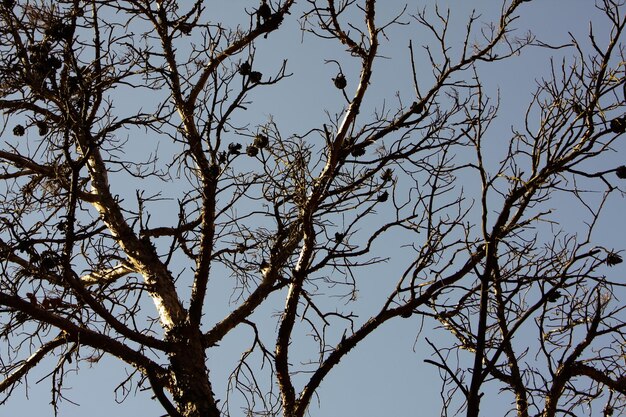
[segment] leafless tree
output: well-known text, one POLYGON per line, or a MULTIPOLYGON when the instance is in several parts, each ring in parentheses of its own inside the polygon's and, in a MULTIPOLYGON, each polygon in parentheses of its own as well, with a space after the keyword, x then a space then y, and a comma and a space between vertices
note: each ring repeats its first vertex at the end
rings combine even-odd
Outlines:
MULTIPOLYGON (((3 0, 0 6, 0 108, 2 112, 0 252, 1 370, 0 389, 7 399, 34 369, 53 363, 48 375, 55 413, 64 394, 64 376, 79 363, 112 356, 135 371, 120 385, 150 388, 169 416, 230 416, 235 396, 243 399, 249 415, 305 416, 321 383, 354 348, 389 321, 411 319, 427 330, 416 339, 433 353, 420 359, 439 370, 442 380, 442 415, 480 416, 481 401, 500 390, 511 394, 511 416, 591 415, 592 405, 602 402, 604 416, 625 412, 626 389, 623 284, 610 268, 622 262, 619 248, 612 248, 595 232, 611 196, 620 195, 619 181, 626 178, 626 167, 610 163, 626 128, 623 35, 626 8, 621 0, 600 0, 596 6, 605 19, 601 37, 591 25, 586 39, 573 36, 567 45, 552 45, 515 31, 519 16, 536 5, 528 0, 505 1, 491 24, 477 13, 467 16, 461 41, 451 38, 451 12, 438 7, 417 10, 408 6, 383 19, 380 12, 398 6, 374 0, 266 0, 231 6, 241 12, 235 23, 219 18, 204 1, 3 0), (301 35, 303 44, 322 42, 343 54, 318 57, 333 72, 310 81, 327 89, 326 120, 300 115, 300 131, 288 131, 268 108, 257 108, 265 93, 279 90, 293 75, 289 59, 271 64, 263 59, 264 48, 301 35), (525 116, 511 121, 510 137, 491 136, 501 104, 482 73, 530 47, 570 54, 537 70, 540 81, 525 116), (380 98, 386 82, 374 77, 376 63, 385 59, 384 43, 398 30, 415 30, 403 61, 410 69, 402 91, 380 98), (212 379, 206 355, 238 327, 252 334, 227 382, 212 379), (393 273, 380 277, 387 292, 363 303, 359 294, 367 276, 385 261, 393 273), (557 223, 573 210, 584 220, 569 228, 557 223), (217 399, 215 385, 227 396, 217 399)), ((307 98, 294 94, 279 98, 295 106, 307 98)))

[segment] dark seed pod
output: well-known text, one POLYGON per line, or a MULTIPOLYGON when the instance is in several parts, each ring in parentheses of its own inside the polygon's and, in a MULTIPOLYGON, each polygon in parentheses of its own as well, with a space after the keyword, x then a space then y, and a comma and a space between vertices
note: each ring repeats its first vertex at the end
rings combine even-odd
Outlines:
POLYGON ((558 301, 562 296, 562 293, 559 291, 555 291, 554 293, 550 294, 547 298, 548 302, 549 302, 553 303, 558 301))
POLYGON ((30 257, 29 258, 30 263, 34 265, 39 263, 41 259, 41 257, 37 252, 31 251, 33 252, 29 252, 30 257))
POLYGON ((220 171, 220 170, 219 166, 215 164, 211 164, 209 167, 209 174, 214 178, 218 176, 220 171))
POLYGON ((59 21, 51 24, 45 31, 45 36, 55 41, 58 41, 63 39, 67 39, 71 36, 72 32, 71 26, 65 24, 59 21))
POLYGON ((227 156, 228 154, 224 151, 222 151, 218 156, 218 160, 219 164, 224 164, 227 160, 227 156))
MULTIPOLYGON (((51 301, 50 303, 52 308, 59 308, 63 306, 63 302, 61 298, 55 297, 50 300, 51 301)), ((71 364, 71 359, 70 362, 71 364)), ((69 356, 69 353, 68 354, 69 356)))
POLYGON ((268 20, 271 16, 272 12, 270 7, 265 0, 260 4, 260 5, 257 11, 257 15, 264 21, 268 20))
POLYGON ((258 83, 261 81, 262 77, 262 73, 257 71, 251 71, 249 74, 249 78, 252 83, 258 83))
POLYGON ((387 168, 389 169, 385 169, 381 175, 381 179, 385 182, 391 181, 393 178, 393 173, 392 169, 391 169, 387 168))
POLYGON ((44 251, 41 256, 39 263, 40 267, 45 271, 49 271, 57 267, 60 263, 60 259, 57 253, 52 251, 44 251))
POLYGON ((62 28, 60 33, 62 38, 68 40, 70 40, 72 36, 73 32, 72 26, 68 25, 62 25, 62 28))
POLYGON ((389 195, 387 191, 385 191, 381 193, 377 196, 377 201, 380 202, 386 202, 388 199, 389 195))
POLYGON ((16 136, 23 136, 25 133, 25 127, 20 124, 17 124, 13 129, 13 134, 16 136))
POLYGON ((79 84, 78 77, 76 76, 69 76, 67 79, 67 91, 72 95, 76 93, 79 89, 79 84))
POLYGON ((613 119, 610 123, 610 127, 611 131, 617 134, 625 133, 626 129, 626 120, 623 118, 618 118, 620 117, 613 119))
POLYGON ((234 155, 239 155, 241 151, 242 147, 242 145, 238 143, 230 143, 228 146, 229 154, 234 155))
POLYGON ((347 81, 345 77, 342 73, 339 73, 336 77, 332 79, 336 88, 338 89, 342 89, 346 88, 347 85, 347 81))
POLYGON ((62 61, 58 58, 55 56, 53 55, 48 58, 47 62, 50 67, 56 70, 57 69, 61 68, 62 64, 62 61))
POLYGON ((59 35, 58 30, 58 25, 57 23, 53 23, 48 27, 46 28, 44 32, 44 36, 47 38, 51 38, 55 40, 58 39, 59 35))
POLYGON ((578 103, 577 104, 576 102, 572 104, 572 111, 577 115, 579 115, 583 113, 584 111, 583 107, 578 103))
POLYGON ((36 305, 38 304, 37 297, 32 293, 27 291, 26 296, 29 300, 30 303, 36 305))
POLYGON ((42 41, 37 43, 31 44, 28 48, 30 52, 31 56, 30 55, 31 62, 36 61, 40 62, 44 62, 47 58, 50 53, 52 46, 50 42, 46 41, 42 41))
POLYGON ((336 232, 334 236, 337 243, 341 243, 343 240, 345 236, 345 234, 338 232, 336 232))
POLYGON ((36 125, 38 129, 38 132, 40 136, 44 136, 48 133, 49 129, 49 128, 46 122, 44 121, 38 121, 37 120, 36 125))
POLYGON ((182 34, 189 36, 191 33, 193 28, 193 24, 187 22, 183 22, 178 25, 178 28, 182 34))
POLYGON ((617 254, 612 252, 608 252, 607 256, 605 261, 608 266, 614 266, 623 262, 623 259, 617 254))
POLYGON ((249 145, 246 149, 246 154, 251 157, 253 157, 257 156, 259 150, 256 146, 252 145, 249 145))
POLYGON ((254 142, 254 146, 255 146, 260 149, 264 149, 268 145, 269 141, 269 139, 266 135, 262 134, 257 134, 255 137, 254 142))
POLYGON ((361 146, 356 146, 351 149, 351 154, 353 157, 357 157, 362 156, 365 154, 365 148, 361 146))
POLYGON ((399 315, 403 318, 409 318, 411 317, 413 313, 412 310, 408 310, 403 312, 399 315))
POLYGON ((423 112, 424 110, 424 104, 421 102, 413 102, 410 109, 412 113, 419 114, 423 112))
POLYGON ((31 239, 27 238, 26 238, 22 240, 21 240, 17 243, 16 248, 19 251, 23 253, 29 253, 33 252, 33 243, 31 239))
POLYGON ((626 166, 623 165, 617 168, 616 168, 615 172, 618 178, 622 179, 626 179, 626 166))
POLYGON ((244 62, 239 66, 238 73, 244 76, 249 75, 251 71, 251 66, 249 62, 244 62))

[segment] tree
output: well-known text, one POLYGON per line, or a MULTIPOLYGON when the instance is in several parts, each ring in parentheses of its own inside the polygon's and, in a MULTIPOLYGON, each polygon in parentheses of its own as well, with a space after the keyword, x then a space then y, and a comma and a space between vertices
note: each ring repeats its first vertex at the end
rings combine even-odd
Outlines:
MULTIPOLYGON (((518 417, 592 414, 590 406, 602 400, 605 416, 625 410, 623 282, 609 268, 622 262, 621 254, 595 233, 610 196, 620 194, 619 181, 626 177, 626 167, 610 164, 626 126, 624 108, 623 1, 601 0, 597 5, 609 30, 598 37, 593 25, 586 40, 573 37, 568 45, 551 45, 514 31, 517 18, 536 4, 527 0, 507 1, 492 24, 475 12, 468 17, 461 47, 449 39, 450 11, 398 9, 396 17, 379 17, 390 4, 368 0, 265 1, 240 7, 241 18, 230 27, 205 2, 64 0, 56 1, 4 0, 0 8, 0 107, 3 112, 0 306, 3 342, 1 391, 10 396, 29 373, 56 357, 48 376, 55 412, 63 395, 64 376, 74 364, 111 356, 135 370, 121 385, 149 387, 169 415, 186 417, 231 415, 231 395, 237 394, 251 415, 305 416, 320 385, 352 350, 390 321, 408 319, 451 337, 420 336, 416 342, 432 348, 432 356, 422 358, 442 375, 442 413, 478 416, 484 399, 497 390, 510 393, 518 417), (266 91, 275 91, 292 77, 288 59, 279 64, 263 61, 263 48, 302 32, 306 42, 324 42, 343 54, 319 57, 332 72, 312 81, 328 87, 325 121, 301 113, 299 131, 287 131, 269 109, 261 109, 269 117, 258 124, 255 104, 266 91), (515 121, 504 146, 489 136, 500 106, 482 73, 532 46, 566 52, 572 57, 553 62, 542 78, 524 116, 515 121), (411 69, 401 92, 380 97, 372 90, 386 85, 373 75, 388 36, 404 26, 421 30, 419 39, 409 42, 405 62, 411 69), (206 354, 242 326, 252 335, 228 381, 213 380, 206 354), (387 292, 375 303, 358 303, 364 278, 385 261, 403 272, 382 278, 387 292), (585 217, 570 228, 557 224, 571 209, 585 217), (230 394, 221 399, 213 392, 216 384, 230 394)), ((307 97, 290 97, 296 106, 307 97)))

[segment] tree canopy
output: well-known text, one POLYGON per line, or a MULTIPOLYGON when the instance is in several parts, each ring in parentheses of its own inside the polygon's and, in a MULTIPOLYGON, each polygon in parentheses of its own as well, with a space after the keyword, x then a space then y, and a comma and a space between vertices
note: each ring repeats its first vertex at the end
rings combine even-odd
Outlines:
MULTIPOLYGON (((623 134, 626 130, 626 61, 622 44, 626 7, 622 0, 598 0, 593 10, 599 17, 581 34, 570 33, 564 43, 539 38, 520 22, 540 2, 511 0, 460 16, 436 3, 427 7, 372 0, 257 0, 223 6, 201 1, 3 0, 0 5, 0 108, 2 115, 0 154, 0 362, 2 399, 23 395, 30 375, 44 371, 54 412, 63 415, 67 378, 110 357, 130 370, 119 390, 149 389, 168 416, 181 417, 252 415, 296 417, 314 414, 320 388, 355 350, 392 321, 414 322, 417 361, 440 375, 440 414, 476 417, 504 391, 503 415, 532 416, 617 415, 625 412, 626 400, 624 285, 621 253, 612 236, 596 232, 607 223, 623 225, 614 198, 624 196, 623 134), (555 58, 534 69, 536 87, 522 113, 504 109, 494 70, 507 61, 520 62, 528 50, 546 51, 555 58), (231 335, 245 328, 231 363, 214 363, 207 358, 231 335), (386 55, 400 41, 405 52, 400 57, 386 55), (215 378, 217 367, 229 369, 229 378, 215 378), (395 68, 378 75, 381 64, 395 68)), ((386 384, 373 375, 370 384, 386 384)), ((390 343, 388 355, 401 348, 390 343)))

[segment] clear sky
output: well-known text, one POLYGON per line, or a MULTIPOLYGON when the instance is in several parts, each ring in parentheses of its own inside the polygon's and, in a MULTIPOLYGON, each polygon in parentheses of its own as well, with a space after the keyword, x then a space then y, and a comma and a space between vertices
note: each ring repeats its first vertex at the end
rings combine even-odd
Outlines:
MULTIPOLYGON (((440 379, 436 370, 422 361, 433 354, 424 340, 425 336, 434 338, 445 337, 443 333, 426 330, 420 334, 421 320, 415 316, 411 319, 389 323, 352 351, 330 375, 319 390, 319 405, 314 403, 310 410, 311 417, 377 417, 381 416, 414 417, 438 415, 440 408, 440 379)), ((341 60, 348 79, 348 92, 358 74, 357 60, 349 60, 338 42, 317 40, 309 36, 301 37, 297 20, 304 4, 299 4, 280 30, 257 42, 257 65, 269 73, 277 71, 283 60, 287 59, 287 71, 294 75, 274 87, 255 92, 250 110, 237 116, 254 125, 264 123, 271 114, 280 124, 283 132, 302 133, 326 121, 326 110, 333 114, 340 111, 343 103, 330 81, 338 72, 334 64, 324 64, 325 60, 341 60)), ((67 375, 68 397, 79 405, 63 402, 59 411, 61 417, 103 417, 160 416, 166 413, 151 397, 151 391, 130 392, 121 406, 112 392, 128 370, 114 360, 105 358, 91 368, 81 363, 79 375, 67 375)), ((548 74, 550 56, 562 57, 573 54, 571 48, 552 50, 530 47, 520 55, 501 63, 485 65, 479 69, 487 91, 495 95, 499 91, 501 102, 500 114, 487 139, 493 141, 497 153, 490 156, 497 161, 498 139, 510 137, 511 126, 522 126, 524 113, 537 79, 548 74)), ((408 48, 409 39, 416 47, 433 40, 425 38, 409 15, 422 8, 432 11, 434 1, 410 1, 403 20, 411 24, 390 27, 380 51, 381 58, 375 66, 371 89, 366 104, 373 107, 395 102, 396 91, 409 101, 412 94, 408 48)), ((588 32, 588 22, 600 18, 589 0, 533 0, 520 7, 520 18, 514 25, 521 34, 530 30, 545 42, 555 45, 570 42, 568 31, 583 40, 588 32)), ((53 362, 29 377, 29 391, 19 387, 5 405, 0 408, 0 417, 26 416, 33 417, 52 415, 48 380, 36 381, 52 370, 53 362)), ((225 339, 217 350, 209 352, 209 367, 218 398, 223 398, 232 364, 249 342, 248 329, 239 329, 225 339)), ((439 2, 439 8, 449 7, 452 15, 450 38, 461 44, 468 12, 474 7, 481 15, 480 21, 489 22, 497 18, 501 5, 499 1, 483 0, 449 0, 439 2)), ((385 299, 379 297, 382 278, 400 273, 399 264, 390 263, 375 266, 362 276, 362 319, 376 312, 385 299)), ((609 201, 607 217, 597 230, 620 250, 626 229, 622 216, 625 207, 623 198, 616 193, 609 201)), ((244 6, 249 10, 257 6, 256 1, 242 0, 206 1, 207 11, 228 22, 247 22, 247 17, 237 18, 244 6)), ((379 20, 397 14, 406 2, 401 0, 379 0, 379 20)), ((427 60, 418 63, 418 72, 425 90, 432 79, 427 60)), ((135 95, 121 98, 119 108, 148 100, 147 96, 135 95)), ((283 300, 277 297, 273 309, 263 309, 258 314, 271 314, 282 307, 283 300)), ((576 226, 577 214, 573 211, 571 217, 560 219, 563 225, 576 226)), ((402 253, 379 245, 380 254, 393 256, 402 253)), ((615 153, 615 166, 624 163, 624 148, 615 153)), ((602 23, 596 27, 600 38, 606 25, 602 23)), ((509 404, 514 399, 502 394, 503 404, 509 404)), ((612 271, 623 274, 626 270, 620 265, 612 271)), ((211 320, 217 320, 222 316, 216 313, 211 320)), ((468 187, 476 186, 469 179, 468 187)))

